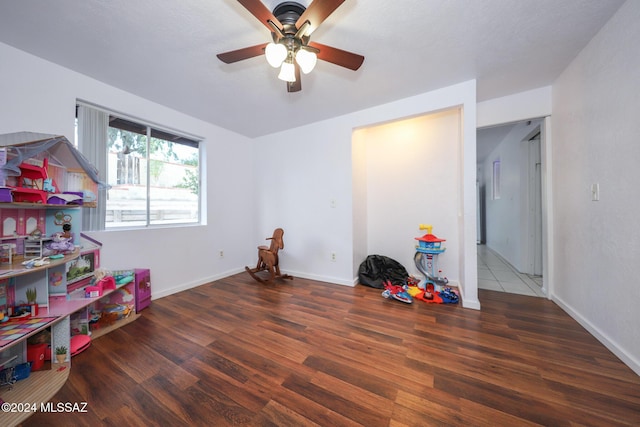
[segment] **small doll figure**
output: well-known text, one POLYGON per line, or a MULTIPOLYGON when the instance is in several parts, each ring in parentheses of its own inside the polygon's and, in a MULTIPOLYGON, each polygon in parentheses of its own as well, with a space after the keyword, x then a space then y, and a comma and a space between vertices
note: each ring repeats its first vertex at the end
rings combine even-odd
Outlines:
POLYGON ((62 237, 66 239, 72 239, 71 228, 71 224, 67 223, 64 223, 62 227, 63 232, 62 237))

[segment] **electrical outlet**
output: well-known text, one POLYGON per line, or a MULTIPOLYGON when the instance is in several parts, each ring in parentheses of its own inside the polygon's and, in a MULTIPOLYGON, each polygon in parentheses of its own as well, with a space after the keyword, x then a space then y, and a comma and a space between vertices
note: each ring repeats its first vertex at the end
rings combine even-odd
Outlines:
POLYGON ((335 262, 336 260, 336 254, 335 252, 331 252, 330 257, 332 262, 335 262))
POLYGON ((223 250, 219 250, 219 258, 224 258, 224 252, 223 250))

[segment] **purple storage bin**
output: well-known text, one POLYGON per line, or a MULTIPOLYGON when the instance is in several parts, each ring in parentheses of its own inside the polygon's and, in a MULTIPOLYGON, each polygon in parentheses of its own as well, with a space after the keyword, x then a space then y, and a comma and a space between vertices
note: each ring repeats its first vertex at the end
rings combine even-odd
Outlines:
POLYGON ((1 187, 0 190, 0 202, 6 202, 10 203, 14 201, 13 200, 11 189, 6 187, 1 187))
POLYGON ((138 313, 142 310, 147 307, 151 304, 151 286, 150 269, 135 269, 135 289, 136 311, 138 313))
POLYGON ((74 192, 63 192, 65 193, 50 194, 47 199, 47 204, 60 205, 82 205, 82 193, 74 192), (78 197, 79 198, 74 199, 70 197, 64 197, 71 195, 78 197))
POLYGON ((68 203, 68 204, 73 205, 83 205, 84 192, 78 192, 66 191, 62 194, 70 194, 75 195, 79 197, 80 198, 76 200, 68 203))
POLYGON ((47 204, 60 205, 65 205, 67 204, 66 200, 54 195, 47 198, 47 204))

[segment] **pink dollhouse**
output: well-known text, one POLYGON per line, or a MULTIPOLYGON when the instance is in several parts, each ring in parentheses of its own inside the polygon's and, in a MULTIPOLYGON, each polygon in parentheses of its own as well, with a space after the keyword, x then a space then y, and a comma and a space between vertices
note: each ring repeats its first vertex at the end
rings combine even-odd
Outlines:
POLYGON ((99 181, 97 169, 64 137, 26 132, 0 135, 0 202, 27 203, 49 205, 84 205, 86 200, 92 208, 97 204, 96 196, 99 185, 106 185, 99 181))
MULTIPOLYGON (((87 207, 95 206, 98 186, 102 185, 98 179, 97 171, 65 137, 25 132, 0 135, 0 263, 11 263, 15 255, 22 255, 26 258, 37 258, 43 256, 43 246, 57 233, 61 232, 65 234, 65 238, 72 237, 71 243, 75 243, 69 230, 75 213, 63 211, 66 205, 83 205, 87 199, 87 207), (60 207, 60 215, 55 207, 60 207)), ((80 230, 79 225, 73 229, 80 230)))

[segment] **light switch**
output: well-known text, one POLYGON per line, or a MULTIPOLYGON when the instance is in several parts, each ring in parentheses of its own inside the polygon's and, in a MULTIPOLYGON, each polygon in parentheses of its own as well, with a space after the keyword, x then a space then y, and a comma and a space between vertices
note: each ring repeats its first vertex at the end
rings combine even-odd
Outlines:
POLYGON ((591 185, 592 201, 599 201, 599 184, 597 183, 595 183, 591 185))

